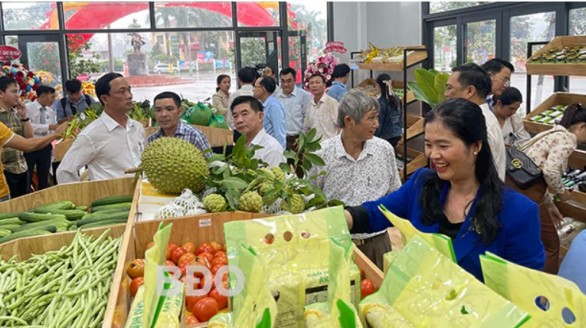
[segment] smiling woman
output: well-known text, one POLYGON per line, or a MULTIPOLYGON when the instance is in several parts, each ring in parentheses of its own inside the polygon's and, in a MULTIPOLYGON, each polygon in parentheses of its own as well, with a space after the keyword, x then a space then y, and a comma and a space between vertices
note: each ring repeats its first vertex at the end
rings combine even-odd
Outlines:
POLYGON ((486 124, 481 110, 478 105, 463 99, 450 99, 440 104, 425 116, 425 153, 437 167, 436 171, 420 169, 398 190, 378 200, 347 208, 346 216, 351 232, 375 232, 389 227, 389 222, 377 208, 381 204, 398 216, 408 219, 418 229, 424 232, 447 234, 452 240, 458 264, 482 281, 479 255, 489 251, 515 263, 540 270, 544 263, 544 250, 540 240, 540 225, 537 205, 520 194, 505 187, 498 177, 487 142, 486 124))

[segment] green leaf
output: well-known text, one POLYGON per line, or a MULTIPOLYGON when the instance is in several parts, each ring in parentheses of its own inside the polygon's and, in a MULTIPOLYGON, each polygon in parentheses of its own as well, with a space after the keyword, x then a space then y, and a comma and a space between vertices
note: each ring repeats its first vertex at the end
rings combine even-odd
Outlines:
POLYGON ((309 161, 313 164, 317 166, 324 166, 325 164, 325 163, 322 158, 317 155, 311 153, 307 153, 304 158, 309 161))
POLYGON ((228 177, 221 181, 221 185, 227 190, 232 189, 237 190, 241 190, 247 187, 248 183, 242 179, 241 179, 237 177, 228 177))
POLYGON ((314 127, 307 132, 306 139, 310 142, 314 141, 313 139, 316 137, 317 131, 314 127))

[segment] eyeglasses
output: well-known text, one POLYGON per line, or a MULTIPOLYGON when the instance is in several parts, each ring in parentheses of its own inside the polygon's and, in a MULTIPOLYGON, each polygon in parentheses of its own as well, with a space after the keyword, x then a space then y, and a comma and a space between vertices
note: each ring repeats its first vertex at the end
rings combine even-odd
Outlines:
POLYGON ((510 86, 510 78, 506 78, 498 75, 497 74, 493 74, 492 77, 496 77, 500 79, 504 84, 506 87, 510 86))

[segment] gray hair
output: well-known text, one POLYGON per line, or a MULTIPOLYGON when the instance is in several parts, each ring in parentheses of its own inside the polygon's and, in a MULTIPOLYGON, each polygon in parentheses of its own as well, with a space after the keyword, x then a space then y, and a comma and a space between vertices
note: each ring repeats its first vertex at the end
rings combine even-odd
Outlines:
POLYGON ((365 114, 373 110, 380 111, 380 105, 376 99, 359 90, 350 90, 342 99, 338 109, 338 116, 337 123, 339 128, 345 128, 344 117, 349 116, 359 123, 365 114))

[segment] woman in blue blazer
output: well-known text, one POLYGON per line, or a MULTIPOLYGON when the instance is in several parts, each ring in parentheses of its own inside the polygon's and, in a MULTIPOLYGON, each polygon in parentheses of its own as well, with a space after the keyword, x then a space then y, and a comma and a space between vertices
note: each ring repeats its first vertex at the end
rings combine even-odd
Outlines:
POLYGON ((479 106, 465 99, 450 99, 440 104, 425 116, 425 154, 431 161, 435 169, 420 169, 398 190, 375 201, 367 202, 358 207, 346 207, 346 218, 352 233, 373 232, 388 228, 390 224, 377 207, 380 203, 398 216, 410 220, 417 229, 426 232, 437 232, 445 234, 452 238, 457 260, 460 266, 482 281, 479 255, 489 251, 515 263, 541 271, 544 264, 544 249, 540 237, 540 224, 538 206, 525 196, 506 187, 498 177, 488 144, 485 119, 479 106))

